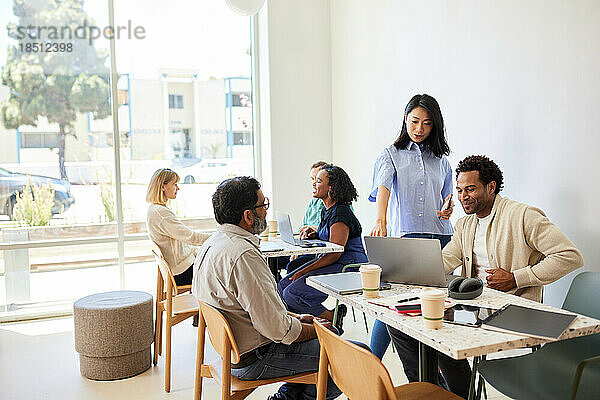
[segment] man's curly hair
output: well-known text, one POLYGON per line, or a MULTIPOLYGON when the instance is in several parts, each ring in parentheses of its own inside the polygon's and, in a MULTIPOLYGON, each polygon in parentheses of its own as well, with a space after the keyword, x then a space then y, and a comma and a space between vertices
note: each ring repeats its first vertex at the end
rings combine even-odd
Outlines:
POLYGON ((485 185, 492 181, 496 182, 495 194, 498 194, 503 188, 503 174, 495 162, 487 157, 480 155, 471 155, 459 162, 456 171, 456 178, 458 179, 459 174, 464 172, 475 171, 479 171, 479 180, 485 185))
POLYGON ((330 164, 326 164, 321 169, 322 171, 326 171, 329 181, 329 186, 331 187, 330 195, 332 199, 339 204, 349 205, 359 197, 356 189, 350 179, 347 173, 340 167, 330 164))

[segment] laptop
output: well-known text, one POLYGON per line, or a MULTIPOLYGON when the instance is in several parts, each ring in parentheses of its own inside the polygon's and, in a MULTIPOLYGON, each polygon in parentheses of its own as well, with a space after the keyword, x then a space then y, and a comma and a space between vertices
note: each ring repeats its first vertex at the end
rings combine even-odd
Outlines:
POLYGON ((382 268, 382 275, 381 280, 387 282, 428 286, 447 287, 447 279, 443 265, 440 242, 436 239, 385 237, 377 237, 365 236, 364 239, 369 263, 376 264, 382 268))
POLYGON ((277 217, 279 233, 282 240, 287 243, 293 245, 306 248, 315 247, 321 247, 326 246, 326 242, 319 240, 309 240, 295 239, 293 231, 289 214, 283 213, 277 213, 277 217))
MULTIPOLYGON (((344 273, 339 273, 324 275, 318 275, 309 277, 306 279, 316 282, 338 294, 344 295, 349 294, 362 293, 362 281, 360 272, 342 272, 344 273)), ((390 289, 392 285, 382 282, 380 285, 380 290, 390 289)))

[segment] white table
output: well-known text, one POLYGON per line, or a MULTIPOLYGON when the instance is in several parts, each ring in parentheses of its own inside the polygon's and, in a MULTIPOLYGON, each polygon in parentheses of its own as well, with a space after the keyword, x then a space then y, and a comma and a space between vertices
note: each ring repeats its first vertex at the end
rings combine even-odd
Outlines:
MULTIPOLYGON (((321 291, 326 294, 363 311, 368 314, 414 338, 420 342, 419 372, 421 381, 435 382, 437 375, 437 354, 434 349, 455 359, 460 359, 484 355, 505 350, 533 346, 548 342, 549 340, 470 327, 444 323, 443 328, 435 330, 425 328, 420 317, 406 316, 380 306, 369 303, 361 294, 347 295, 340 295, 314 281, 310 277, 306 280, 308 285, 321 291)), ((550 311, 573 314, 563 310, 485 287, 482 295, 472 300, 452 300, 456 303, 467 304, 493 308, 500 308, 506 304, 513 304, 550 311)), ((579 314, 568 329, 562 334, 558 340, 566 339, 593 334, 600 332, 600 321, 579 314)), ((422 287, 416 286, 393 284, 392 289, 380 292, 380 297, 388 297, 414 293, 416 296, 422 287)))
POLYGON ((327 246, 319 247, 314 247, 306 248, 290 244, 285 242, 280 239, 270 239, 267 243, 273 243, 277 246, 282 248, 283 250, 264 252, 261 254, 266 258, 272 273, 277 281, 279 281, 279 271, 276 265, 268 261, 279 257, 296 255, 297 256, 309 254, 340 253, 344 251, 344 246, 343 246, 329 242, 325 242, 327 246))

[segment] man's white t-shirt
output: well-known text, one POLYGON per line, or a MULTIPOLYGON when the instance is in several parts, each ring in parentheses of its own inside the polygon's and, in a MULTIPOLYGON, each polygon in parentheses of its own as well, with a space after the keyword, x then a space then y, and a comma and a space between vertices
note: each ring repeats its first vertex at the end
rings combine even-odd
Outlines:
POLYGON ((485 270, 490 268, 486 244, 487 230, 492 217, 491 212, 489 215, 483 218, 477 218, 478 221, 475 233, 473 248, 473 263, 476 270, 476 277, 480 278, 486 285, 486 278, 489 274, 485 270))

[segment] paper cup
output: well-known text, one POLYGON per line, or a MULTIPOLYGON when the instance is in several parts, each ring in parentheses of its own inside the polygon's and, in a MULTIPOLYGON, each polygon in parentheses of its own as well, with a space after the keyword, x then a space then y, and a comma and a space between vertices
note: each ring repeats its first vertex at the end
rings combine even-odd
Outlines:
POLYGON ((272 220, 268 221, 268 229, 267 227, 268 233, 268 237, 271 239, 275 239, 277 235, 278 231, 278 224, 276 220, 272 220))
POLYGON ((372 264, 368 264, 366 265, 362 265, 359 270, 361 274, 363 293, 364 297, 369 298, 375 298, 379 297, 380 278, 382 270, 380 266, 372 264))
POLYGON ((420 293, 421 305, 421 310, 424 324, 426 328, 433 329, 437 329, 442 328, 443 324, 444 306, 446 295, 446 293, 442 290, 434 288, 423 288, 420 293))

